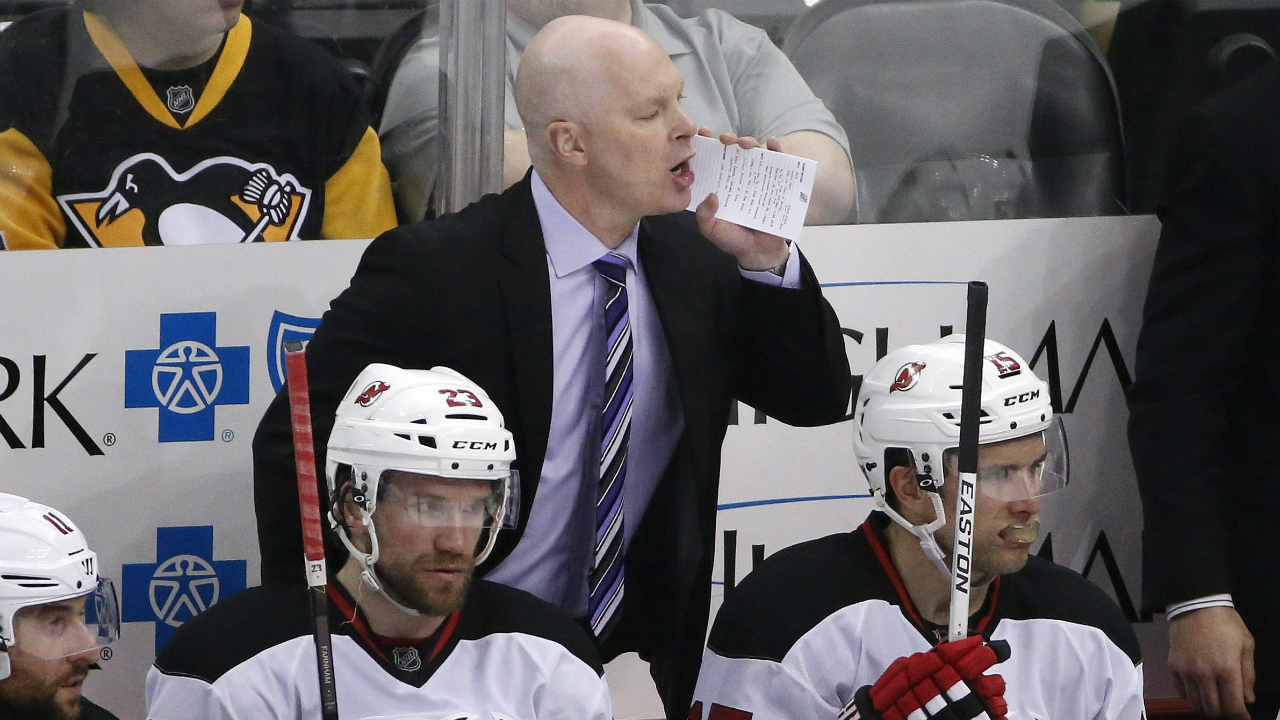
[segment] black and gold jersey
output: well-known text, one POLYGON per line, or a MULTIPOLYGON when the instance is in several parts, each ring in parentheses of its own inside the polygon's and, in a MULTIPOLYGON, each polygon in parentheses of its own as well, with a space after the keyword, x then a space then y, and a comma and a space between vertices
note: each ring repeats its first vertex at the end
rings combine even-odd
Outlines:
POLYGON ((0 238, 6 248, 107 247, 373 237, 396 225, 389 181, 359 88, 338 62, 310 43, 243 16, 228 33, 210 68, 193 83, 178 75, 142 70, 114 31, 98 16, 69 9, 52 9, 28 16, 0 34, 0 171, 0 238), (158 92, 168 79, 177 83, 158 92))

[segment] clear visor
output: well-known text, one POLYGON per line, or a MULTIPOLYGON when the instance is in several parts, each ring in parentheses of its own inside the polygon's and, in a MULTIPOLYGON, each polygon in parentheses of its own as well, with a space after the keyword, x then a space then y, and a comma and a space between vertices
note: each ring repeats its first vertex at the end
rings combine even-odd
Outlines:
POLYGON ((375 518, 386 513, 396 513, 424 527, 444 528, 507 529, 515 528, 519 507, 518 495, 519 481, 518 471, 513 470, 504 477, 493 479, 469 479, 449 478, 398 470, 385 470, 380 478, 375 518))
POLYGON ((117 596, 113 582, 107 578, 100 578, 96 589, 87 595, 67 600, 26 607, 17 611, 14 623, 15 647, 27 655, 39 659, 54 660, 98 650, 119 638, 120 616, 117 596))
POLYGON ((1060 417, 1055 417, 1048 428, 1041 432, 1015 439, 981 446, 979 452, 979 464, 977 476, 977 489, 982 496, 1004 502, 1008 502, 1041 497, 1065 488, 1068 482, 1068 455, 1065 431, 1060 417))

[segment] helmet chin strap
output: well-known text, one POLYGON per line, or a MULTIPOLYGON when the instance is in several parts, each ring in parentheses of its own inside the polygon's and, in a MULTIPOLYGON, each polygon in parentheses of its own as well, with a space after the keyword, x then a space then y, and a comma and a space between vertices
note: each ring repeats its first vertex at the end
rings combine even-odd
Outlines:
POLYGON ((948 583, 953 575, 946 562, 946 556, 938 544, 934 534, 945 525, 945 513, 943 504, 939 493, 933 490, 926 490, 934 510, 935 516, 934 520, 924 525, 917 525, 910 522, 888 504, 880 492, 874 493, 874 498, 879 508, 898 524, 918 539, 923 552, 935 565, 948 583))
POLYGON ((405 606, 394 599, 385 591, 383 584, 377 576, 375 566, 380 554, 378 541, 371 516, 361 508, 361 523, 367 528, 372 550, 367 554, 355 547, 345 530, 339 530, 338 536, 351 555, 358 560, 362 568, 360 577, 363 583, 386 599, 391 605, 406 614, 417 617, 422 614, 418 611, 405 606))

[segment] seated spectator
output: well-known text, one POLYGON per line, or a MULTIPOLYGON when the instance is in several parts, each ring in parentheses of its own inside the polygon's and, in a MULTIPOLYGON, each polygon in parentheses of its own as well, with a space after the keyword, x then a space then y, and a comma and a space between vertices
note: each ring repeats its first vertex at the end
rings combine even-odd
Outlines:
MULTIPOLYGON (((921 681, 920 667, 950 667, 982 698, 991 717, 1032 718, 1063 720, 1140 720, 1144 715, 1142 670, 1137 639, 1115 602, 1077 573, 1028 554, 1039 530, 1040 498, 1066 485, 1066 439, 1050 405, 1048 388, 1016 353, 990 340, 986 341, 973 536, 970 568, 969 633, 1009 644, 997 669, 1004 681, 980 675, 996 658, 972 666, 966 656, 980 649, 974 639, 930 647, 946 638, 953 575, 949 565, 954 536, 958 446, 964 347, 962 335, 931 344, 909 346, 886 355, 865 377, 855 404, 854 451, 878 507, 858 530, 793 546, 770 557, 727 597, 712 630, 696 690, 694 719, 716 718, 715 705, 737 709, 756 720, 828 720, 855 710, 862 719, 948 717, 935 703, 920 704, 939 692, 899 698, 894 715, 884 711, 898 692, 921 681)), ((955 704, 953 718, 975 717, 974 702, 955 704)), ((958 699, 947 682, 941 686, 950 702, 958 699)))
POLYGON ((241 15, 242 0, 81 0, 81 8, 53 8, 24 17, 0 36, 0 229, 5 248, 106 247, 372 237, 395 225, 389 180, 380 158, 380 146, 357 87, 340 64, 317 47, 241 15))
MULTIPOLYGON (((512 91, 519 60, 535 33, 550 20, 563 15, 582 14, 627 22, 651 35, 660 43, 685 80, 683 107, 695 123, 716 133, 726 132, 760 138, 778 136, 782 151, 819 161, 813 200, 806 222, 810 224, 840 223, 847 219, 856 201, 847 137, 843 129, 765 32, 718 10, 709 10, 696 19, 681 19, 668 6, 624 0, 508 0, 504 178, 507 187, 522 178, 531 164, 522 124, 512 91)), ((381 128, 385 161, 392 174, 398 210, 403 221, 419 221, 431 212, 440 159, 438 91, 439 69, 439 37, 422 38, 405 56, 389 90, 381 128)))
POLYGON ((81 687, 90 670, 96 669, 103 646, 118 637, 120 619, 112 580, 99 577, 97 558, 79 529, 59 511, 15 495, 0 493, 0 600, 0 718, 7 720, 115 720, 115 716, 84 698, 81 687))
MULTIPOLYGON (((372 363, 360 374, 339 405, 328 445, 326 475, 332 503, 328 521, 351 554, 327 585, 339 715, 344 718, 519 718, 523 720, 610 720, 610 697, 599 655, 584 629, 554 607, 522 591, 472 577, 477 563, 488 557, 500 528, 514 526, 519 503, 513 438, 492 400, 481 388, 451 369, 408 370, 372 363)), ((160 653, 147 679, 148 717, 157 720, 221 720, 232 718, 321 718, 308 589, 301 587, 263 586, 236 594, 183 625, 160 653)))

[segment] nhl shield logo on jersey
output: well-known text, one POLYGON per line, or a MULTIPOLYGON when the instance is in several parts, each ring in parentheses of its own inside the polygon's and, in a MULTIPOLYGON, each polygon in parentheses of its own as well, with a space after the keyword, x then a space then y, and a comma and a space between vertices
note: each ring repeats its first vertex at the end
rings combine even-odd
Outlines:
POLYGON ((123 161, 115 170, 110 181, 102 191, 58 196, 59 202, 70 221, 92 247, 215 244, 296 240, 310 205, 311 192, 289 173, 281 174, 269 165, 228 157, 209 158, 180 174, 163 158, 152 153, 142 153, 123 161))
POLYGON ((393 660, 397 667, 407 672, 414 672, 420 669, 422 665, 419 651, 413 647, 395 647, 392 652, 393 660))
POLYGON ((174 113, 187 113, 194 109, 195 105, 195 99, 192 87, 185 85, 168 88, 167 95, 167 106, 170 111, 174 113))

